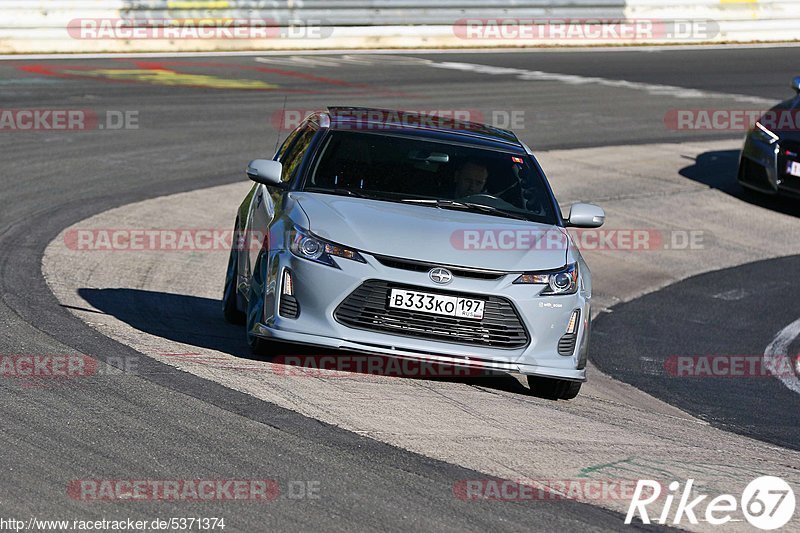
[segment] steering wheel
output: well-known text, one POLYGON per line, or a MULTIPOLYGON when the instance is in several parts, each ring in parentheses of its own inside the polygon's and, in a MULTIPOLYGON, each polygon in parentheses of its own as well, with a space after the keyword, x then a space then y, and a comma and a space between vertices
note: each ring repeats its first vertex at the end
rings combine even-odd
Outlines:
POLYGON ((461 200, 468 200, 470 201, 479 199, 500 200, 502 200, 498 197, 487 193, 478 193, 461 198, 461 200))
POLYGON ((459 199, 461 201, 481 204, 500 209, 518 209, 514 205, 499 197, 486 193, 481 193, 472 195, 459 199))

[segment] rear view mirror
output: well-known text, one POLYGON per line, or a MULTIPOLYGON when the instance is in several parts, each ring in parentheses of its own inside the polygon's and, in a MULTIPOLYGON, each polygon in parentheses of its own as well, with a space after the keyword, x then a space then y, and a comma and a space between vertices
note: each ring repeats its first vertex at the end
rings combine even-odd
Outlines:
POLYGON ((799 94, 800 94, 800 76, 799 76, 792 78, 792 82, 791 85, 794 90, 799 94))
POLYGON ((408 158, 417 161, 433 162, 438 163, 449 163, 449 155, 446 153, 442 153, 430 152, 422 150, 414 150, 409 153, 408 158))
POLYGON ((282 163, 271 160, 253 160, 248 165, 246 172, 248 178, 255 182, 270 186, 284 188, 285 186, 281 179, 282 173, 282 163))
POLYGON ((603 209, 593 204, 581 203, 576 203, 571 206, 567 222, 567 226, 585 228, 596 228, 602 226, 605 220, 605 214, 603 209))

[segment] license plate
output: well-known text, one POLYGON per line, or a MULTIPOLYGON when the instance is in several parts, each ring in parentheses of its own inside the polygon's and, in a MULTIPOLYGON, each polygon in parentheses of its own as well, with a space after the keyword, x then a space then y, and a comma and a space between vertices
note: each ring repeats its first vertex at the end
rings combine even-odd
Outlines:
POLYGON ((392 289, 390 293, 389 307, 439 315, 480 320, 483 318, 485 302, 481 300, 451 296, 445 296, 421 292, 398 289, 392 289))
POLYGON ((786 173, 795 176, 800 177, 800 162, 794 161, 787 161, 787 168, 786 173))

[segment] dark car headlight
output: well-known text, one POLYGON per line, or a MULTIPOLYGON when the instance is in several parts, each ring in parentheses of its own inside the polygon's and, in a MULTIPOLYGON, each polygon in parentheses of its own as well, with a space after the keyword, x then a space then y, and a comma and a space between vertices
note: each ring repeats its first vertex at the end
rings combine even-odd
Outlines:
POLYGON ((542 284, 548 286, 539 294, 544 295, 567 295, 577 293, 579 283, 578 281, 579 275, 577 263, 572 263, 556 271, 526 273, 519 276, 514 282, 514 284, 542 284))
POLYGON ((325 240, 313 235, 307 231, 296 227, 287 232, 287 240, 289 243, 290 251, 296 256, 308 260, 339 268, 333 258, 336 257, 366 263, 366 262, 359 252, 325 240))
POLYGON ((779 136, 774 133, 767 128, 762 124, 760 122, 756 122, 753 130, 753 136, 758 140, 765 143, 769 144, 773 144, 779 140, 779 136))

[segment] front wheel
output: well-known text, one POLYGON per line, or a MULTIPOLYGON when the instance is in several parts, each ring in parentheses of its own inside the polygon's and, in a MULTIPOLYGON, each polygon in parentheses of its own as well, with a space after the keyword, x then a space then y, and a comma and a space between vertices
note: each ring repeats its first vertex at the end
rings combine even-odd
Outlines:
POLYGON ((529 386, 533 395, 539 397, 554 400, 570 400, 575 398, 579 393, 582 383, 573 381, 548 378, 537 376, 527 376, 529 386))

